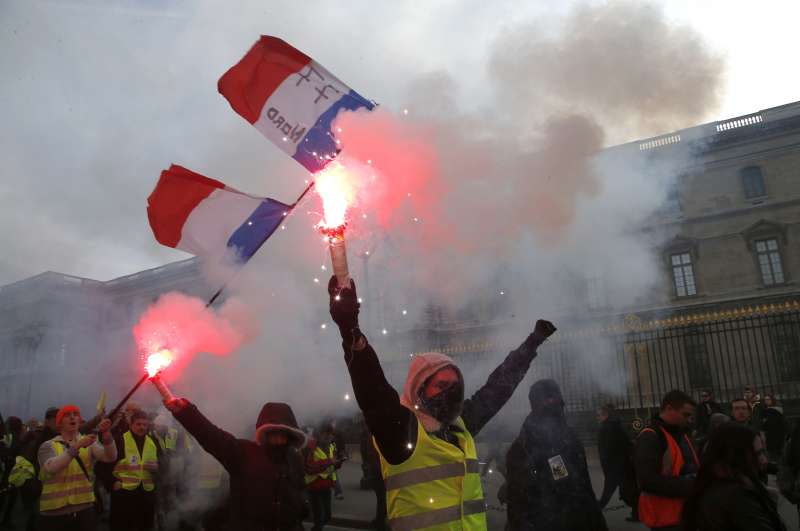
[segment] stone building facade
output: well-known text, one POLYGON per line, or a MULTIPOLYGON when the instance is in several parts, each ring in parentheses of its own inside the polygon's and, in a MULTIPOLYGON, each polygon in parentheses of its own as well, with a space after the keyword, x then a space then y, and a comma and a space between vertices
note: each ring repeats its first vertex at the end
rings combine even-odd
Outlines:
MULTIPOLYGON (((641 231, 660 246, 662 286, 622 312, 590 305, 584 313, 561 319, 573 321, 542 352, 526 381, 552 376, 562 383, 570 411, 588 412, 602 402, 613 402, 643 417, 668 389, 679 388, 695 393, 710 388, 724 401, 740 394, 745 384, 776 393, 787 401, 800 395, 800 101, 729 120, 710 123, 606 149, 600 157, 620 157, 644 168, 642 178, 651 178, 646 168, 663 168, 665 159, 686 161, 675 170, 674 185, 663 207, 641 231)), ((50 272, 0 288, 0 406, 2 410, 35 415, 51 404, 40 400, 75 399, 75 389, 59 389, 45 397, 36 391, 37 381, 59 371, 81 372, 126 386, 133 369, 103 354, 133 348, 129 330, 138 315, 162 293, 175 290, 207 298, 213 290, 204 284, 195 260, 187 260, 102 283, 50 272), (71 365, 69 353, 78 349, 97 353, 88 362, 92 369, 71 365), (75 330, 84 330, 86 341, 75 340, 75 330)), ((435 318, 427 326, 393 334, 392 340, 409 348, 403 352, 382 350, 387 375, 395 384, 403 381, 410 357, 416 352, 440 350, 458 359, 465 372, 486 362, 499 348, 489 340, 505 322, 463 322, 435 318)), ((526 409, 523 396, 511 408, 526 409)))
POLYGON ((85 404, 97 402, 99 388, 105 390, 111 397, 120 396, 136 381, 140 366, 130 331, 138 316, 162 293, 177 291, 206 298, 212 290, 206 286, 195 260, 189 259, 104 282, 51 272, 47 272, 0 288, 0 413, 41 416, 47 407, 71 401, 85 404), (79 364, 73 353, 81 352, 79 364), (41 389, 45 381, 48 389, 41 389))

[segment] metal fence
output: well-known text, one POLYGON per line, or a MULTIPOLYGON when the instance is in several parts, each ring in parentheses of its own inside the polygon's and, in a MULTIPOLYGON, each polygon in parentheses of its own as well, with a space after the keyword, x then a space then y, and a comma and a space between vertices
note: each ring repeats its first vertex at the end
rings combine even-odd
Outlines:
POLYGON ((665 320, 644 322, 633 316, 626 318, 625 323, 616 328, 567 334, 544 347, 532 370, 531 379, 551 377, 561 384, 569 412, 590 411, 605 403, 614 403, 618 408, 646 411, 656 407, 665 393, 673 389, 680 389, 696 397, 701 390, 711 390, 718 401, 723 402, 741 396, 745 387, 750 386, 762 394, 771 392, 780 400, 800 399, 800 308, 796 303, 679 317, 665 320))

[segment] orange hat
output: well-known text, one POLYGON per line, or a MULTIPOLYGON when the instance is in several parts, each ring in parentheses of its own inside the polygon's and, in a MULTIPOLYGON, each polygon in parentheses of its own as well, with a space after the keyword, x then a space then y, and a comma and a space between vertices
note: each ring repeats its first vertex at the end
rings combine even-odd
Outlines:
POLYGON ((56 426, 60 425, 63 418, 65 414, 71 412, 76 413, 80 416, 80 410, 77 406, 73 405, 66 405, 61 407, 58 412, 56 416, 56 426))

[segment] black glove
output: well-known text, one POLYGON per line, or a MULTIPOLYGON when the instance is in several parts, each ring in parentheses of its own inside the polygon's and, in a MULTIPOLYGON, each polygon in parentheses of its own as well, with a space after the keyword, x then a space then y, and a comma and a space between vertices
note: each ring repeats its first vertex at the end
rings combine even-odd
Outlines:
POLYGON ((343 341, 348 345, 352 346, 357 339, 362 335, 359 328, 358 317, 360 306, 357 295, 354 281, 351 279, 349 288, 340 288, 335 275, 331 277, 328 286, 328 290, 330 298, 330 313, 332 318, 339 328, 343 341))
POLYGON ((526 340, 526 345, 530 347, 535 348, 542 344, 545 340, 553 334, 558 329, 550 321, 544 320, 537 320, 533 331, 526 340))

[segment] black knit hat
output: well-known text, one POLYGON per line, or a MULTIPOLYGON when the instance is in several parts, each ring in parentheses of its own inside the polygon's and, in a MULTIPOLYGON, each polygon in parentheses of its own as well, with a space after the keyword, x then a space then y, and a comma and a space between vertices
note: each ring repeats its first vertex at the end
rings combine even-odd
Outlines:
POLYGON ((549 379, 542 379, 534 383, 531 387, 529 393, 529 399, 532 410, 536 410, 548 402, 555 400, 559 401, 563 408, 564 402, 562 393, 558 384, 555 380, 549 379))

